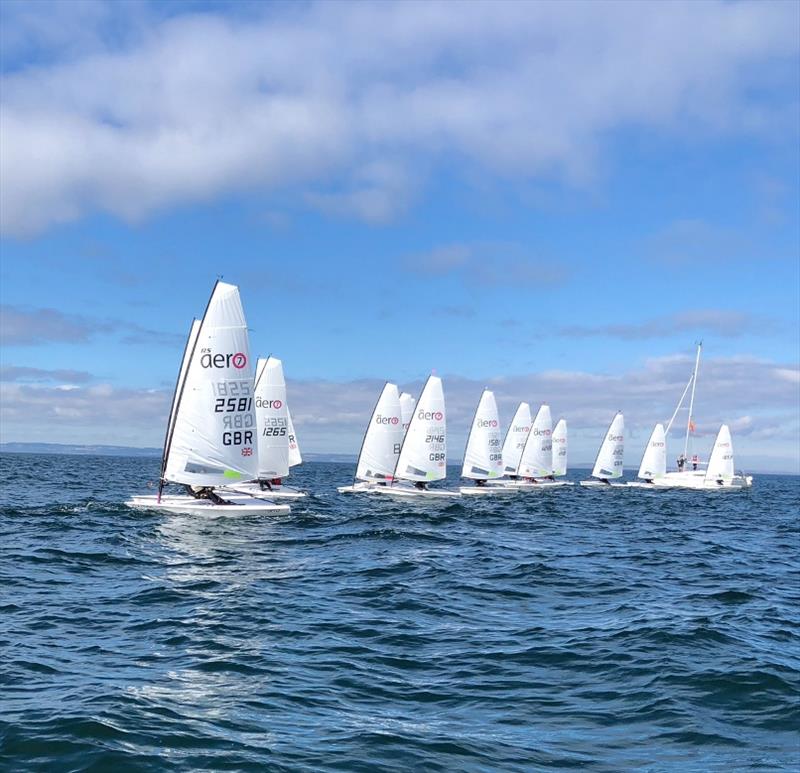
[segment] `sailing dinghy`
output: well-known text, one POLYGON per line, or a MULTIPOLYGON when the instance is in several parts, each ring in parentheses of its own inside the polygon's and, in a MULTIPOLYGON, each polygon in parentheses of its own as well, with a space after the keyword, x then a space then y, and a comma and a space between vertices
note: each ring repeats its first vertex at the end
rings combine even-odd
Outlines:
POLYGON ((446 414, 442 382, 439 377, 431 375, 426 382, 402 442, 390 485, 374 487, 375 492, 392 496, 418 498, 427 497, 436 498, 461 496, 459 491, 428 488, 428 484, 446 478, 446 414))
POLYGON ((404 432, 403 427, 400 396, 397 385, 386 382, 371 415, 364 435, 352 484, 337 488, 339 493, 371 493, 375 488, 384 487, 392 481, 404 432))
POLYGON ((495 397, 492 391, 484 389, 474 415, 467 442, 462 469, 462 477, 473 480, 473 486, 460 486, 460 493, 466 495, 489 495, 514 491, 504 486, 488 485, 500 480, 503 474, 503 462, 498 413, 495 397))
POLYGON ((261 358, 257 360, 254 390, 255 409, 258 439, 258 480, 226 487, 227 492, 253 494, 267 498, 301 498, 307 496, 305 492, 283 484, 283 480, 289 473, 290 436, 293 432, 289 425, 289 417, 286 396, 286 387, 281 359, 271 356, 266 359, 261 358))
POLYGON ((640 480, 627 483, 628 487, 653 489, 657 480, 663 478, 666 473, 666 438, 663 424, 659 423, 654 427, 644 452, 637 476, 640 480))
POLYGON ((551 412, 548 405, 542 404, 537 412, 525 442, 516 472, 516 479, 506 484, 521 489, 541 488, 562 485, 562 483, 550 479, 553 472, 553 454, 552 437, 553 433, 551 412))
POLYGON ((505 436, 502 449, 503 471, 505 478, 502 484, 507 485, 516 479, 521 457, 532 423, 530 408, 528 402, 521 402, 517 408, 505 436))
POLYGON ((624 441, 624 420, 622 412, 618 412, 612 421, 601 445, 591 475, 597 480, 586 480, 579 482, 582 487, 626 487, 621 483, 611 483, 611 480, 622 477, 623 473, 624 441))
POLYGON ((126 503, 132 507, 180 513, 211 515, 258 515, 290 512, 288 506, 275 504, 259 497, 245 494, 219 495, 215 489, 237 482, 251 480, 257 476, 256 423, 253 401, 253 385, 246 323, 237 286, 218 281, 215 285, 202 320, 192 325, 179 372, 167 425, 158 494, 133 497, 126 503), (183 495, 165 495, 162 488, 169 483, 182 484, 188 493, 183 495))
POLYGON ((549 485, 574 486, 573 482, 564 480, 560 481, 554 479, 566 476, 567 472, 568 444, 568 437, 567 424, 566 420, 562 418, 558 422, 553 430, 552 441, 553 468, 551 478, 541 482, 545 485, 549 485))
POLYGON ((671 428, 687 394, 691 387, 683 452, 679 460, 679 470, 667 472, 654 483, 662 488, 675 488, 727 490, 748 488, 752 485, 753 477, 742 473, 735 473, 733 466, 733 455, 729 428, 723 424, 718 433, 706 471, 704 471, 697 455, 692 455, 690 461, 692 435, 695 427, 693 414, 695 394, 702 347, 700 342, 697 347, 695 366, 665 431, 667 437, 671 428), (720 454, 723 457, 730 456, 725 461, 724 469, 719 463, 720 454), (715 460, 714 452, 721 448, 715 460), (692 469, 688 468, 691 460, 692 469))

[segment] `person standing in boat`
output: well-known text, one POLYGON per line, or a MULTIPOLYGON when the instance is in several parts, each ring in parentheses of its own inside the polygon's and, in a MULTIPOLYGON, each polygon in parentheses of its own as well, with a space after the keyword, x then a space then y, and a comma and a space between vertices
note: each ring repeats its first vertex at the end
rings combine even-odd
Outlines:
POLYGON ((683 471, 687 460, 684 454, 682 454, 677 458, 677 463, 678 471, 681 472, 683 471))

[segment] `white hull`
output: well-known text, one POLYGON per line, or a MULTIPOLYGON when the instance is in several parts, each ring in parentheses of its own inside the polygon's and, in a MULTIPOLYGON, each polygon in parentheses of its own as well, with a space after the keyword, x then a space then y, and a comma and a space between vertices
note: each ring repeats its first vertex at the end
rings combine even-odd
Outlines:
POLYGON ((500 482, 492 482, 482 486, 462 486, 458 489, 462 495, 471 496, 485 496, 509 494, 517 493, 518 489, 515 487, 509 487, 504 485, 500 482))
POLYGON ((240 494, 248 496, 261 497, 268 499, 297 499, 307 497, 307 493, 298 489, 288 486, 273 486, 272 489, 266 489, 262 490, 259 483, 254 482, 248 482, 232 486, 228 486, 218 487, 216 490, 225 494, 240 494))
POLYGON ((599 480, 587 480, 583 481, 580 481, 579 485, 583 487, 598 488, 606 489, 613 488, 626 488, 628 487, 626 483, 605 483, 599 480))
POLYGON ((461 496, 461 491, 445 489, 419 489, 413 486, 403 485, 396 485, 392 486, 385 486, 375 487, 372 492, 399 498, 451 498, 461 496))
POLYGON ((653 486, 660 488, 679 488, 697 490, 737 490, 752 487, 753 476, 737 475, 732 479, 719 482, 707 479, 704 471, 693 471, 669 472, 664 477, 655 479, 653 486))
POLYGON ((375 483, 360 481, 354 484, 346 486, 337 487, 337 492, 345 494, 368 493, 375 493, 376 489, 385 488, 385 486, 381 486, 375 483))
POLYGON ((229 516, 244 516, 286 514, 290 512, 290 506, 283 504, 277 504, 248 497, 236 497, 229 500, 232 504, 224 505, 218 505, 208 500, 195 498, 187 495, 183 496, 162 495, 160 503, 156 495, 134 496, 125 503, 134 508, 212 517, 229 516))
POLYGON ((657 486, 653 483, 648 483, 644 481, 633 481, 626 483, 627 487, 634 488, 639 488, 643 489, 656 490, 657 486))
POLYGON ((575 485, 570 481, 561 481, 539 480, 535 482, 523 480, 510 480, 501 482, 499 485, 514 490, 544 490, 550 488, 557 488, 575 485))

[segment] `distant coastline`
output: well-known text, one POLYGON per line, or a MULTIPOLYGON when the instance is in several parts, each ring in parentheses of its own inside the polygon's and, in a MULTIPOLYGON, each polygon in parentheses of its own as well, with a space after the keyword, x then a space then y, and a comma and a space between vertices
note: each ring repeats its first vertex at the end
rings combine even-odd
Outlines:
MULTIPOLYGON (((0 453, 17 454, 43 454, 89 456, 161 457, 161 448, 107 445, 7 442, 0 444, 0 453)), ((343 454, 303 452, 304 461, 349 464, 356 464, 356 454, 343 454)), ((798 472, 785 470, 775 471, 763 471, 759 469, 748 470, 755 474, 768 474, 798 476, 798 472)), ((570 470, 582 470, 591 469, 591 463, 583 463, 570 464, 570 470)), ((462 464, 460 459, 448 459, 448 466, 456 466, 462 464)), ((626 468, 626 472, 635 473, 635 468, 626 468)))

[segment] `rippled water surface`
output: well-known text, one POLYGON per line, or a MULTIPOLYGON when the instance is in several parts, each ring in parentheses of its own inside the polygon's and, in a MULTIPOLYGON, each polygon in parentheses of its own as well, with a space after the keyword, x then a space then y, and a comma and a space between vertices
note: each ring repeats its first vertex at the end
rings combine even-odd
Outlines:
POLYGON ((798 761, 800 642, 797 477, 759 476, 751 493, 558 490, 491 500, 412 503, 340 496, 333 487, 349 482, 348 465, 305 464, 292 481, 315 493, 283 517, 203 519, 132 511, 119 502, 157 475, 158 459, 4 455, 0 551, 0 766, 10 770, 522 771, 556 767, 603 771, 792 769, 798 761))

